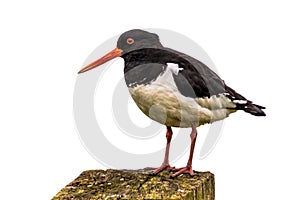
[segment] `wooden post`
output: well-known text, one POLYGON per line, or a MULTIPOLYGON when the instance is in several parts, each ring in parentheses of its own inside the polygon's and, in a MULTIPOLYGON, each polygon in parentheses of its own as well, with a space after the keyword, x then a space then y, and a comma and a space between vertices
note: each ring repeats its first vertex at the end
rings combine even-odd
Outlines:
POLYGON ((162 172, 157 175, 152 175, 151 170, 144 169, 140 170, 114 170, 111 169, 107 170, 91 170, 82 172, 78 177, 59 192, 52 200, 86 199, 90 200, 103 199, 174 199, 197 200, 214 200, 215 187, 214 186, 214 175, 209 172, 195 172, 195 175, 191 177, 189 174, 180 175, 174 178, 171 177, 171 172, 166 171, 162 172))

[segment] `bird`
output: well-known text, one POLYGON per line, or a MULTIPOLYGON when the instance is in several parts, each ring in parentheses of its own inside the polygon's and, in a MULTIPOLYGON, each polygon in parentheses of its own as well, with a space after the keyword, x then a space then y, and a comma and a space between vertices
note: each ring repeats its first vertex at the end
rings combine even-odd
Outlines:
POLYGON ((121 34, 114 49, 102 57, 92 62, 81 69, 78 74, 84 73, 101 65, 117 57, 124 58, 124 78, 130 94, 137 106, 146 116, 159 123, 166 126, 166 143, 164 159, 161 165, 153 170, 153 174, 157 174, 165 170, 174 170, 173 177, 186 173, 194 176, 194 171, 192 167, 193 154, 197 136, 197 127, 224 119, 236 111, 241 110, 255 116, 266 116, 264 111, 265 107, 255 104, 225 84, 225 82, 212 70, 202 62, 182 52, 163 46, 158 35, 141 29, 132 29, 121 34), (172 127, 187 128, 191 128, 191 132, 190 137, 191 141, 189 157, 186 166, 179 168, 172 167, 169 162, 169 154, 171 141, 173 133, 172 127))

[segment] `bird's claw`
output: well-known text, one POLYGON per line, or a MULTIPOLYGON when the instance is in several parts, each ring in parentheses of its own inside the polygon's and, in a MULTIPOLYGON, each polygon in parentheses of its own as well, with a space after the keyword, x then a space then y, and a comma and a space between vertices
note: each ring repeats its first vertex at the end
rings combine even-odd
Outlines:
POLYGON ((177 172, 172 175, 172 177, 175 177, 181 174, 188 173, 192 176, 194 175, 194 172, 191 165, 189 168, 189 166, 185 166, 187 167, 184 167, 176 169, 177 172))
POLYGON ((175 167, 173 167, 168 164, 162 164, 161 166, 155 169, 154 169, 152 173, 155 175, 161 172, 161 171, 168 170, 175 170, 175 167))

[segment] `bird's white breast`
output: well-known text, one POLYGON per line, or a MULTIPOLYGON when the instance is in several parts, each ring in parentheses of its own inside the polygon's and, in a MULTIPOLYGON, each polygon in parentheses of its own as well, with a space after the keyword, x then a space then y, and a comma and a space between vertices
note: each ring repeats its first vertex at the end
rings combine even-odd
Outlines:
POLYGON ((173 78, 173 74, 178 75, 178 72, 185 69, 179 68, 177 64, 168 63, 165 72, 158 77, 155 81, 145 85, 139 85, 133 88, 129 88, 129 92, 137 105, 147 116, 160 123, 168 126, 183 127, 190 127, 193 125, 197 126, 219 120, 224 119, 233 111, 225 109, 229 106, 235 106, 231 105, 229 99, 223 95, 215 96, 208 98, 194 98, 183 96, 179 91, 173 78))

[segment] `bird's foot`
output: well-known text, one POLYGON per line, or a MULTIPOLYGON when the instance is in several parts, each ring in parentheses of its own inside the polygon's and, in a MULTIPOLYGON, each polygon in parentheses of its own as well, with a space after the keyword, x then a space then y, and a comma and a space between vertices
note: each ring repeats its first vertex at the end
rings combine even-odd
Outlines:
POLYGON ((159 167, 154 169, 152 173, 155 175, 161 172, 161 171, 168 170, 175 170, 175 167, 173 167, 168 164, 163 164, 159 167))
POLYGON ((188 166, 184 167, 176 169, 177 172, 172 175, 172 177, 175 177, 181 174, 188 173, 192 176, 194 175, 194 170, 193 172, 192 166, 188 166))

